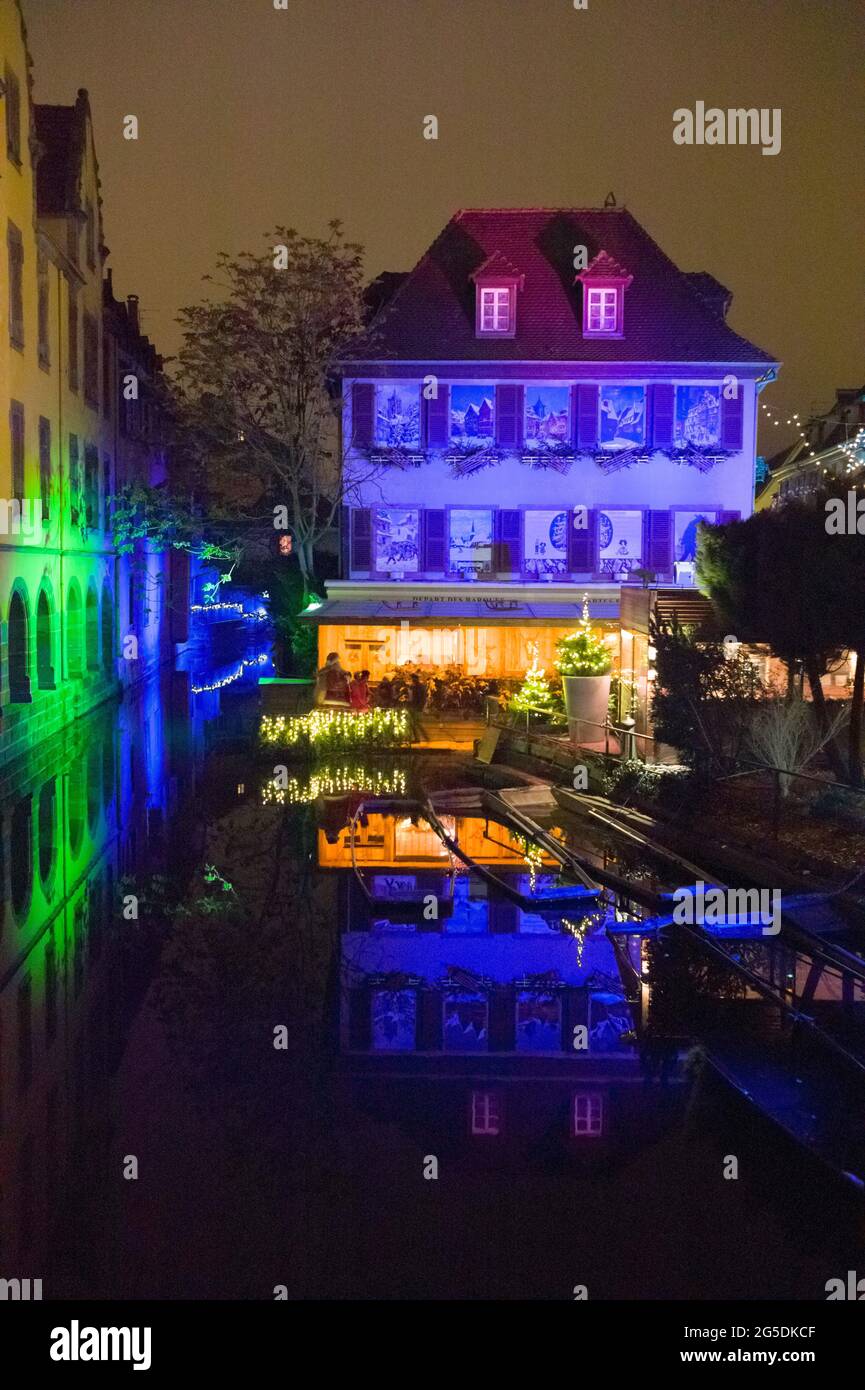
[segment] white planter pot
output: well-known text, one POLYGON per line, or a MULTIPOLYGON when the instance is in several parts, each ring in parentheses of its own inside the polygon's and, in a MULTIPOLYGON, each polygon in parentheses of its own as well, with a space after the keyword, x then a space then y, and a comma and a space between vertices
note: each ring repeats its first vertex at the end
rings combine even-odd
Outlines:
POLYGON ((607 718, 611 683, 611 673, 597 676, 562 676, 564 701, 573 742, 602 742, 604 738, 603 726, 607 718))

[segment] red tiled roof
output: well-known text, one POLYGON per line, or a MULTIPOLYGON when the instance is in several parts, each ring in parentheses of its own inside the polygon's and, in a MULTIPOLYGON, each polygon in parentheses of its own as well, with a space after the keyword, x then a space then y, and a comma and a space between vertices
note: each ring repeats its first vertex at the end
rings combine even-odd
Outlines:
POLYGON ((630 281, 631 277, 626 269, 617 262, 606 250, 602 249, 593 259, 585 270, 579 272, 575 278, 584 281, 591 278, 620 279, 630 281))
POLYGON ((368 332, 344 354, 344 360, 471 361, 681 362, 770 363, 777 360, 735 333, 706 299, 705 282, 679 270, 625 208, 602 209, 463 210, 457 213, 389 300, 368 332), (603 250, 634 277, 624 299, 624 337, 615 339, 582 337, 582 286, 574 283, 574 247, 585 244, 590 260, 603 250), (475 336, 475 285, 470 277, 494 255, 520 267, 526 281, 518 297, 516 335, 510 339, 475 336))
POLYGON ((472 279, 476 281, 482 278, 498 275, 519 280, 522 276, 520 271, 498 251, 494 251, 472 274, 472 279))

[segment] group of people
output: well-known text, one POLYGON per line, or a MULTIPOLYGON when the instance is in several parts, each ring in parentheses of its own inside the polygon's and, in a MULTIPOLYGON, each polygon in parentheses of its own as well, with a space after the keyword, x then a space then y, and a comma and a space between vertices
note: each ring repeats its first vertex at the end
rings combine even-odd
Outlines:
MULTIPOLYGON (((369 682, 369 670, 360 670, 353 674, 342 667, 338 653, 331 652, 317 674, 314 699, 316 705, 334 706, 364 712, 371 708, 373 697, 369 682)), ((384 708, 407 706, 417 712, 423 710, 427 697, 427 687, 415 671, 407 677, 385 677, 379 682, 375 694, 375 705, 384 708)))
POLYGON ((325 665, 318 670, 314 697, 316 705, 325 705, 349 708, 357 712, 364 712, 370 710, 371 702, 368 670, 357 671, 353 675, 342 667, 338 653, 334 652, 328 654, 325 665))

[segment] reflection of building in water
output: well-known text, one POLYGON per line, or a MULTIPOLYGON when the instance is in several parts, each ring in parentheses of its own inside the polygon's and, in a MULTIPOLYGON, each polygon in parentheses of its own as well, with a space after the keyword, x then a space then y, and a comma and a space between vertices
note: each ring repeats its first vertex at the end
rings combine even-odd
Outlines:
POLYGON ((126 1025, 147 978, 146 964, 151 948, 146 914, 124 917, 125 895, 140 890, 141 877, 126 882, 133 869, 165 867, 169 840, 163 834, 163 818, 180 794, 189 749, 172 731, 171 693, 176 677, 167 676, 160 704, 158 688, 145 688, 139 701, 76 721, 60 738, 43 743, 3 786, 0 807, 0 912, 0 1169, 4 1196, 0 1209, 0 1248, 5 1276, 47 1273, 42 1263, 64 1173, 74 1159, 77 1171, 107 1171, 107 1164, 121 1161, 110 1149, 110 1080, 122 1053, 126 1025))
MULTIPOLYGON (((468 1154, 478 1150, 474 1140, 496 1140, 495 1153, 515 1155, 541 1140, 567 1153, 588 1146, 594 1152, 645 1138, 666 1108, 645 1093, 635 1046, 635 1015, 629 1000, 638 996, 639 938, 618 953, 603 929, 608 905, 592 898, 578 907, 555 908, 555 894, 566 891, 551 860, 537 855, 528 863, 525 844, 503 827, 480 817, 453 816, 449 830, 477 863, 493 866, 502 888, 458 866, 448 899, 449 856, 425 822, 371 813, 357 832, 356 860, 366 891, 353 873, 344 876, 345 929, 341 945, 340 1043, 345 1067, 356 1085, 358 1104, 401 1118, 434 1153, 462 1145, 468 1154), (388 898, 403 908, 410 899, 445 906, 431 921, 422 912, 388 914, 388 898)), ((336 845, 319 838, 320 864, 335 867, 352 862, 347 830, 336 845)))

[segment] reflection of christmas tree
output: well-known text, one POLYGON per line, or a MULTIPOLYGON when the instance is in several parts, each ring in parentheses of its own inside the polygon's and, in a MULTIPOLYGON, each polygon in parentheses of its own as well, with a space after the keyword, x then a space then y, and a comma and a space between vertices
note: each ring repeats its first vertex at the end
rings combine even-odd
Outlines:
POLYGON ((530 710, 551 711, 555 708, 555 699, 544 671, 538 664, 538 649, 536 644, 529 644, 529 650, 532 656, 532 664, 527 670, 521 687, 511 698, 510 705, 512 709, 522 711, 530 710))

